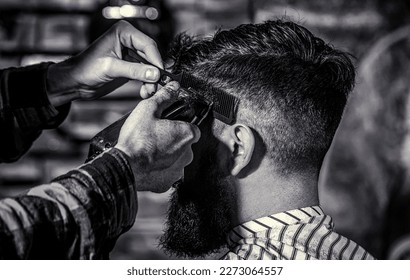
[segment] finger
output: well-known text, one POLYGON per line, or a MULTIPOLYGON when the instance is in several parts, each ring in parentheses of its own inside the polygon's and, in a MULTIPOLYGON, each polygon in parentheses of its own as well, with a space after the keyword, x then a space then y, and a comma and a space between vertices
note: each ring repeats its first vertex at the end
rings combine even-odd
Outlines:
POLYGON ((158 69, 152 66, 147 65, 139 63, 135 63, 129 62, 114 58, 111 58, 110 66, 107 71, 107 75, 113 78, 120 78, 120 77, 147 82, 155 82, 159 80, 160 74, 158 69))
POLYGON ((143 99, 134 109, 132 115, 141 114, 147 117, 147 116, 156 118, 160 118, 162 111, 176 101, 178 94, 176 90, 179 88, 179 84, 176 82, 171 82, 163 87, 156 93, 150 99, 144 85, 140 88, 140 94, 143 99), (139 113, 133 113, 137 111, 139 113))
POLYGON ((198 142, 200 138, 201 134, 201 133, 200 129, 196 125, 189 123, 181 121, 178 122, 180 122, 179 126, 180 124, 181 135, 182 133, 185 137, 187 145, 188 144, 192 144, 198 142))
POLYGON ((157 84, 150 84, 144 83, 141 87, 140 92, 140 96, 141 98, 146 99, 154 95, 157 90, 157 84))
POLYGON ((144 83, 144 87, 145 87, 148 94, 150 96, 154 95, 155 91, 156 93, 156 88, 155 84, 146 83, 145 85, 144 83))
POLYGON ((169 139, 173 139, 174 146, 175 150, 185 149, 191 145, 199 141, 201 134, 199 128, 195 125, 182 121, 170 120, 166 120, 170 123, 167 124, 170 125, 169 132, 169 139))
POLYGON ((193 151, 191 147, 189 147, 189 149, 188 147, 182 157, 181 162, 184 167, 185 167, 190 164, 193 160, 194 156, 193 151))
POLYGON ((146 85, 142 85, 140 89, 140 96, 142 99, 146 99, 150 97, 150 95, 149 95, 145 86, 146 85))
POLYGON ((123 46, 139 51, 143 52, 145 54, 145 58, 150 62, 159 67, 163 69, 163 64, 162 59, 156 44, 154 40, 140 31, 135 28, 129 23, 125 21, 119 21, 115 27, 120 41, 123 46))
POLYGON ((155 113, 158 118, 161 115, 163 110, 167 108, 173 103, 175 102, 178 97, 178 91, 179 87, 180 87, 178 82, 173 81, 167 84, 158 91, 149 99, 148 100, 154 104, 155 104, 156 108, 155 113))
POLYGON ((194 136, 192 140, 192 143, 194 143, 198 142, 201 136, 201 132, 198 126, 193 124, 189 124, 191 128, 193 133, 194 133, 194 136))

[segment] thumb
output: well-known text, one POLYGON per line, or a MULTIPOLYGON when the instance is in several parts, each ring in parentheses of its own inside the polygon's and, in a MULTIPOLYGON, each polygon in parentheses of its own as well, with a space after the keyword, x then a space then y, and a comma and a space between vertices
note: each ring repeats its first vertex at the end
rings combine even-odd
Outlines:
POLYGON ((178 90, 180 87, 179 83, 175 81, 173 81, 168 83, 154 94, 151 98, 147 99, 147 101, 153 102, 156 106, 156 108, 155 113, 157 117, 161 116, 162 112, 178 99, 178 90))
POLYGON ((112 78, 127 78, 133 80, 138 80, 144 82, 150 82, 150 83, 158 81, 160 77, 160 73, 158 69, 153 66, 140 63, 136 63, 130 62, 115 58, 113 57, 108 70, 107 75, 112 78))

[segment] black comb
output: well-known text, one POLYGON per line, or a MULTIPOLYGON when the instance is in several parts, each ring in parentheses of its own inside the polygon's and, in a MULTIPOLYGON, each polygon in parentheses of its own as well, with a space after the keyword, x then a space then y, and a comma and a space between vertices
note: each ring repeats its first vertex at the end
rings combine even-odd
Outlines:
MULTIPOLYGON (((175 81, 179 82, 180 86, 188 91, 191 90, 199 92, 206 92, 206 98, 211 99, 209 101, 213 103, 212 111, 215 118, 229 125, 233 124, 235 120, 236 107, 238 102, 237 98, 229 94, 222 90, 210 85, 207 83, 185 72, 174 74, 161 69, 159 69, 161 75, 158 83, 163 86, 171 81, 175 81)), ((138 62, 154 66, 153 64, 149 62, 131 49, 124 48, 122 54, 124 59, 131 62, 138 62)))

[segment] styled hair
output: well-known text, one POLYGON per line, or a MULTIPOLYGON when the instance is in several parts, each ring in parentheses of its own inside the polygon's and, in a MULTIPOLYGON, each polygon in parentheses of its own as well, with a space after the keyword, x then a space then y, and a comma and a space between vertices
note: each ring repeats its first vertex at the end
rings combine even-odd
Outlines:
POLYGON ((315 168, 320 168, 323 158, 328 150, 342 116, 348 95, 354 86, 355 69, 348 55, 326 44, 303 27, 291 22, 276 20, 258 24, 244 24, 230 30, 216 32, 214 36, 207 38, 194 38, 184 34, 177 36, 169 55, 174 61, 173 72, 185 71, 237 97, 240 101, 238 109, 237 122, 245 123, 258 132, 265 144, 268 157, 272 159, 282 171, 289 172, 315 168))

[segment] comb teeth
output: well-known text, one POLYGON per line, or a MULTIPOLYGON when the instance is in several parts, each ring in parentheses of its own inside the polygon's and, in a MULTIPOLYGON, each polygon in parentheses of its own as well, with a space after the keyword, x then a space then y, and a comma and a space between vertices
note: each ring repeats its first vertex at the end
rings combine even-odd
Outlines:
POLYGON ((223 93, 213 93, 213 95, 217 97, 215 98, 214 99, 213 110, 213 114, 215 118, 229 125, 233 124, 235 121, 235 110, 236 98, 233 96, 221 91, 223 93))
POLYGON ((191 88, 196 91, 205 92, 205 97, 213 102, 212 111, 215 118, 229 125, 233 124, 235 121, 235 114, 236 106, 238 102, 237 98, 229 94, 222 90, 212 86, 197 78, 187 73, 183 72, 182 77, 180 81, 180 86, 187 89, 191 88))
MULTIPOLYGON (((178 81, 181 87, 187 89, 191 88, 198 91, 204 92, 205 98, 209 99, 213 104, 212 109, 214 117, 227 124, 233 124, 235 121, 235 112, 238 99, 233 96, 220 89, 216 88, 197 78, 187 73, 183 72, 178 74, 170 73, 161 69, 159 69, 161 77, 158 83, 164 85, 171 80, 178 81)), ((132 50, 125 47, 122 51, 122 56, 125 60, 133 62, 138 62, 150 65, 152 64, 132 50)))

